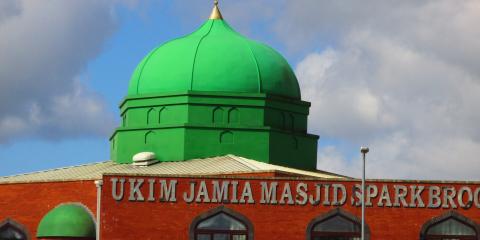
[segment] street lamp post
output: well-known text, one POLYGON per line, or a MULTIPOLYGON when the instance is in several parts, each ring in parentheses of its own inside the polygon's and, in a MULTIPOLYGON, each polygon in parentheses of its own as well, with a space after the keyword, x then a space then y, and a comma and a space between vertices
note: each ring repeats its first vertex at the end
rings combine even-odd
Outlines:
POLYGON ((361 147, 360 151, 362 154, 363 159, 362 170, 362 195, 361 208, 362 206, 361 212, 362 216, 361 217, 361 240, 365 240, 365 189, 366 191, 365 182, 365 163, 366 155, 369 151, 369 148, 367 147, 361 147))

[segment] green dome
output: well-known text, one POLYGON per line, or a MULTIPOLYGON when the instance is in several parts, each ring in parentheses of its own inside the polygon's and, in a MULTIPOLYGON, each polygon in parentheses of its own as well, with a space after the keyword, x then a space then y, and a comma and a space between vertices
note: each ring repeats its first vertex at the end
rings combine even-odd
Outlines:
POLYGON ((209 19, 198 30, 187 36, 167 42, 150 52, 140 63, 134 72, 129 85, 129 95, 168 93, 191 91, 216 92, 254 93, 266 93, 300 100, 300 92, 298 83, 294 73, 288 63, 280 54, 270 47, 244 37, 235 31, 222 19, 209 19))
POLYGON ((81 205, 73 204, 63 204, 53 209, 44 216, 40 222, 37 231, 37 238, 62 237, 95 238, 95 224, 90 213, 81 205))

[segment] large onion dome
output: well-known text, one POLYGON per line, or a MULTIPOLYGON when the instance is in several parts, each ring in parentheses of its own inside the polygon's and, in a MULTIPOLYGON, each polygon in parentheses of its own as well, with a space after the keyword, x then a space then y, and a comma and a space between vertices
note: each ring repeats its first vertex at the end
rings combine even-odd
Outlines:
POLYGON ((288 63, 277 51, 266 45, 249 39, 241 35, 234 30, 223 20, 220 14, 210 18, 196 31, 188 35, 168 42, 154 49, 138 65, 131 78, 128 92, 130 96, 141 94, 159 94, 192 91, 215 92, 266 93, 300 100, 300 92, 298 83, 294 73, 288 63))

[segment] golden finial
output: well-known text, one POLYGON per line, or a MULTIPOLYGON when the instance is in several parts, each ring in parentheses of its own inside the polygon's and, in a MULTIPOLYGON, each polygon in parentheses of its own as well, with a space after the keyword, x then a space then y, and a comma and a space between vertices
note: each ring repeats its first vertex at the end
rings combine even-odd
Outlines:
POLYGON ((223 18, 218 7, 218 0, 214 0, 214 6, 213 8, 210 16, 209 19, 223 19, 223 18))

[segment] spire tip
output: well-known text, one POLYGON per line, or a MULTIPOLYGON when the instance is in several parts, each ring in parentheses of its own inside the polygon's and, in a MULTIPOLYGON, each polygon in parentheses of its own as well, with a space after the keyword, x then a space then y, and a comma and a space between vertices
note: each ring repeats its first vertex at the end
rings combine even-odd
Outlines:
POLYGON ((214 7, 213 7, 210 17, 208 18, 212 20, 219 19, 223 19, 222 15, 218 7, 218 2, 219 4, 218 0, 214 0, 214 7))

